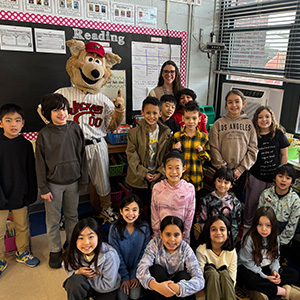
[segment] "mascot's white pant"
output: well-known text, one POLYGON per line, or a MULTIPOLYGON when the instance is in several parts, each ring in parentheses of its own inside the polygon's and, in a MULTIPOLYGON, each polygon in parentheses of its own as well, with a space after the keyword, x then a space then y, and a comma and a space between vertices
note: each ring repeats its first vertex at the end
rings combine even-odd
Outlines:
POLYGON ((111 193, 111 189, 109 179, 109 164, 108 147, 106 142, 104 138, 101 138, 101 141, 97 143, 95 139, 93 144, 85 146, 86 153, 90 178, 99 196, 105 196, 111 193))

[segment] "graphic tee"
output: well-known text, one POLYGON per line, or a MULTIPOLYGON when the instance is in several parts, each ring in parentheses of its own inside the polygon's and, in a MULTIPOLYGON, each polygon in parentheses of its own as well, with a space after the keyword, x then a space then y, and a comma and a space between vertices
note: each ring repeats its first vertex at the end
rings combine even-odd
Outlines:
POLYGON ((156 172, 155 168, 156 154, 157 156, 158 146, 159 127, 158 125, 157 125, 155 130, 151 133, 150 131, 149 134, 149 160, 148 171, 153 174, 156 172))
POLYGON ((280 149, 288 147, 290 144, 287 138, 281 130, 277 130, 273 139, 271 139, 271 133, 261 136, 261 138, 258 138, 258 147, 259 151, 258 153, 257 160, 250 170, 250 173, 256 178, 262 181, 267 182, 273 182, 274 172, 281 163, 281 158, 280 149))

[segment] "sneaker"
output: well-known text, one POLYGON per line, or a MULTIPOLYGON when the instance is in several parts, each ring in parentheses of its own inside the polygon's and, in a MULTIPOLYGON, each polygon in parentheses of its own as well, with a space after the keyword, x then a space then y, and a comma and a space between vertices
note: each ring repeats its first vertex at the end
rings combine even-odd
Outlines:
POLYGON ((113 222, 117 221, 117 217, 113 211, 114 210, 110 207, 106 209, 102 209, 101 214, 103 217, 104 215, 105 219, 106 217, 109 223, 113 223, 113 222))
POLYGON ((39 259, 35 257, 27 251, 20 253, 17 250, 16 252, 16 261, 22 263, 23 263, 30 267, 34 267, 38 265, 40 262, 40 260, 39 259))
POLYGON ((62 263, 61 260, 62 251, 58 252, 50 252, 49 259, 49 266, 52 268, 56 269, 61 268, 62 265, 60 264, 62 263))
POLYGON ((268 297, 264 294, 260 292, 253 290, 248 290, 244 288, 244 289, 246 292, 251 298, 251 299, 258 300, 268 300, 268 297))
POLYGON ((7 263, 5 259, 1 260, 0 261, 0 277, 3 272, 7 267, 7 263))

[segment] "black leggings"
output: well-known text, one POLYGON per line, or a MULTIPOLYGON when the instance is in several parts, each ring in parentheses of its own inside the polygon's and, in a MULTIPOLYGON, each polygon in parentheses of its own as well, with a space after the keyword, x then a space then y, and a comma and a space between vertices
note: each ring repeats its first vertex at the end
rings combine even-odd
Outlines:
MULTIPOLYGON (((168 274, 162 266, 155 264, 157 265, 154 265, 149 268, 150 273, 158 283, 166 281, 171 280, 175 283, 176 283, 183 279, 188 280, 191 278, 187 271, 180 271, 172 275, 172 276, 168 274)), ((160 300, 170 299, 171 300, 178 300, 178 298, 176 295, 168 298, 153 290, 147 290, 149 289, 145 290, 145 293, 149 299, 160 300)), ((194 295, 186 297, 182 297, 179 299, 186 299, 190 300, 194 299, 194 295)))
MULTIPOLYGON (((252 290, 258 291, 266 295, 270 298, 276 296, 277 292, 277 285, 273 283, 267 279, 263 279, 259 274, 253 272, 245 267, 241 265, 238 268, 237 277, 239 282, 243 284, 247 289, 252 290)), ((298 281, 299 276, 298 272, 294 269, 289 267, 281 267, 279 272, 281 279, 281 283, 278 285, 281 286, 288 284, 293 284, 298 281)), ((272 272, 268 266, 262 268, 263 273, 269 276, 272 272)))
POLYGON ((116 300, 117 298, 117 294, 118 288, 114 291, 106 293, 100 293, 95 291, 90 285, 87 279, 84 275, 74 274, 72 276, 68 278, 64 281, 63 286, 67 292, 68 296, 68 300, 78 300, 89 299, 89 297, 91 297, 95 300, 116 300))

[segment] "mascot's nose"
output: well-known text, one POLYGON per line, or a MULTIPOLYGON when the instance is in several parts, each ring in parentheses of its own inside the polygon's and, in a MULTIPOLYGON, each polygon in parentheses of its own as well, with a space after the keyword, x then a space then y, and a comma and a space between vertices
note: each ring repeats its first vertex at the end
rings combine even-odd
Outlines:
POLYGON ((98 70, 94 69, 91 73, 94 78, 98 78, 100 74, 98 70))

